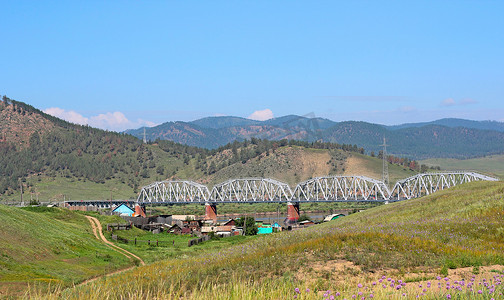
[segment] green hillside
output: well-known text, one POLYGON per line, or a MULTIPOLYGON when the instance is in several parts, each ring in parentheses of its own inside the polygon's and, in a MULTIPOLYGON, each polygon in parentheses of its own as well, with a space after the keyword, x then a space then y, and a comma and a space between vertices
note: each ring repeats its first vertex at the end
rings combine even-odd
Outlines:
POLYGON ((246 243, 208 254, 187 258, 179 257, 136 269, 107 280, 94 283, 64 292, 63 296, 71 299, 108 297, 112 299, 127 298, 132 294, 137 298, 176 299, 182 298, 205 299, 287 299, 296 297, 300 299, 326 299, 329 295, 351 298, 353 294, 369 298, 371 294, 378 299, 410 299, 420 296, 430 299, 486 299, 502 297, 503 288, 501 284, 504 268, 504 182, 476 182, 463 185, 422 198, 377 207, 330 222, 299 231, 285 232, 259 238, 246 243))
POLYGON ((107 273, 132 264, 128 259, 100 243, 93 235, 89 221, 82 215, 64 209, 40 207, 17 208, 0 205, 0 215, 2 219, 0 223, 0 294, 16 294, 27 288, 28 284, 41 284, 45 286, 49 284, 60 284, 64 286, 80 282, 85 279, 107 273))
POLYGON ((443 170, 475 170, 493 175, 494 175, 500 178, 504 178, 504 155, 494 155, 490 156, 478 158, 461 160, 457 159, 445 159, 439 158, 424 160, 420 163, 432 166, 439 166, 443 170))
MULTIPOLYGON (((234 156, 231 149, 226 149, 205 155, 184 153, 172 153, 161 148, 160 144, 151 144, 143 145, 144 152, 149 154, 150 159, 145 168, 139 167, 142 171, 137 175, 119 172, 109 178, 99 182, 93 181, 88 178, 75 176, 66 169, 61 169, 54 171, 50 169, 41 173, 31 174, 23 179, 23 200, 27 203, 35 199, 41 202, 56 202, 67 200, 136 199, 139 189, 145 185, 166 179, 183 179, 192 180, 206 184, 211 188, 213 185, 232 178, 257 177, 273 178, 288 183, 293 189, 297 183, 314 177, 332 175, 362 175, 381 180, 382 172, 382 160, 355 152, 346 151, 339 149, 318 149, 300 146, 285 146, 279 147, 274 150, 263 150, 257 145, 249 145, 245 146, 241 143, 237 143, 238 159, 234 156), (254 153, 246 156, 242 153, 254 153)), ((390 182, 392 186, 397 180, 406 178, 420 171, 396 164, 389 164, 390 182)), ((20 190, 9 190, 0 196, 0 203, 21 202, 20 190)), ((138 150, 131 153, 137 156, 138 150)))

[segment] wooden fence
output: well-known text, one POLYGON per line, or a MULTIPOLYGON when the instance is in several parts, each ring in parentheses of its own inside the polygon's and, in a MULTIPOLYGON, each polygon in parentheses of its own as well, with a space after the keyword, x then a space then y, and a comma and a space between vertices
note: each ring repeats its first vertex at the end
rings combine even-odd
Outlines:
POLYGON ((171 241, 148 240, 140 240, 136 238, 132 240, 126 239, 114 234, 112 234, 112 239, 116 241, 119 241, 125 243, 132 243, 135 245, 145 244, 155 246, 170 245, 175 246, 175 240, 171 241))
POLYGON ((190 247, 194 245, 196 245, 202 242, 210 240, 210 236, 206 235, 206 236, 201 237, 197 239, 193 239, 188 241, 188 247, 190 247))

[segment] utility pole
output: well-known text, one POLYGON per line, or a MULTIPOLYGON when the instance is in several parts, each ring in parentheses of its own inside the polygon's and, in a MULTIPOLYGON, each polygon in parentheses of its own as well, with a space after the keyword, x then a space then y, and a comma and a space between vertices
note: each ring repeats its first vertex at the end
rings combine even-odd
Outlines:
POLYGON ((22 181, 20 178, 20 182, 21 198, 21 206, 24 206, 23 195, 23 188, 22 181))
POLYGON ((244 226, 244 230, 243 228, 244 234, 245 236, 246 234, 246 223, 247 217, 245 213, 244 226))
POLYGON ((386 148, 387 146, 385 137, 383 137, 383 145, 380 145, 383 147, 382 156, 383 167, 382 180, 388 188, 389 184, 389 178, 388 167, 387 154, 387 150, 386 148))
POLYGON ((146 136, 146 129, 144 126, 143 137, 143 143, 146 144, 147 143, 146 136))

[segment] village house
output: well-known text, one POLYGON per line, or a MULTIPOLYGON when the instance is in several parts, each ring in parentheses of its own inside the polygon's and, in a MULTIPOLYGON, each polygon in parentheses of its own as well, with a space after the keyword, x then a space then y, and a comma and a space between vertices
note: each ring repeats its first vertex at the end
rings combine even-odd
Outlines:
POLYGON ((270 234, 273 232, 273 228, 272 228, 271 224, 262 222, 263 221, 261 221, 256 222, 256 223, 258 230, 257 234, 270 234))
POLYGON ((229 220, 225 222, 222 224, 220 225, 227 226, 235 226, 236 224, 235 220, 233 219, 229 219, 229 220))
POLYGON ((112 212, 121 216, 127 216, 132 217, 135 212, 136 211, 123 203, 115 208, 112 212))
POLYGON ((182 228, 176 224, 174 225, 172 225, 169 229, 168 227, 167 232, 174 234, 177 234, 178 235, 182 233, 182 228))
POLYGON ((315 225, 315 223, 313 221, 309 220, 304 220, 306 221, 299 222, 299 226, 302 227, 307 227, 315 225))
POLYGON ((326 216, 323 221, 326 222, 338 219, 338 218, 346 216, 343 214, 332 214, 327 216, 326 216))

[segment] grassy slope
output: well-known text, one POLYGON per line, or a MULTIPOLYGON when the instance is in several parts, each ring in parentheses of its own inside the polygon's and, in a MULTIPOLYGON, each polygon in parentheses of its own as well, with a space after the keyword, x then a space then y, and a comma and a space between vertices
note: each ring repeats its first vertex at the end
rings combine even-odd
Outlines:
MULTIPOLYGON (((375 157, 371 157, 369 156, 356 153, 352 153, 346 162, 345 174, 350 175, 364 175, 376 179, 381 180, 382 176, 382 172, 383 166, 382 160, 375 157)), ((414 175, 416 172, 398 165, 389 164, 389 182, 392 187, 397 181, 414 175)))
MULTIPOLYGON (((219 171, 214 175, 210 177, 208 181, 212 183, 219 183, 230 178, 251 177, 268 177, 277 179, 287 183, 294 188, 297 183, 314 177, 332 175, 363 175, 380 180, 382 176, 382 161, 378 158, 356 153, 345 152, 340 150, 329 151, 324 149, 307 149, 300 147, 282 147, 272 154, 251 160, 244 164, 239 162, 219 171), (333 162, 336 167, 331 168, 333 162)), ((415 174, 415 172, 405 168, 395 165, 389 164, 390 183, 394 183, 398 180, 406 178, 415 174)))
MULTIPOLYGON (((504 182, 475 182, 437 193, 428 197, 381 206, 331 222, 298 231, 281 233, 260 238, 248 243, 196 257, 172 259, 153 265, 139 268, 132 272, 70 291, 64 296, 72 298, 97 298, 106 295, 112 298, 126 297, 133 294, 140 298, 149 297, 167 299, 177 299, 181 296, 212 299, 269 299, 292 298, 294 287, 309 288, 314 292, 328 289, 341 291, 349 297, 356 285, 356 281, 367 284, 385 274, 389 276, 400 276, 405 281, 420 281, 426 279, 435 279, 435 274, 447 273, 450 268, 498 265, 497 271, 502 272, 504 261, 504 182), (331 270, 326 266, 335 266, 331 270)), ((402 297, 399 292, 376 292, 384 298, 402 297)), ((431 293, 430 299, 441 297, 447 299, 443 288, 431 293)), ((321 299, 321 293, 304 295, 303 299, 321 299)), ((472 299, 477 293, 468 291, 461 299, 472 299)), ((415 294, 407 294, 412 299, 415 294)))
MULTIPOLYGON (((64 209, 40 207, 17 208, 0 205, 0 214, 2 218, 0 225, 0 299, 4 295, 17 296, 26 291, 28 285, 37 285, 44 292, 50 286, 60 285, 64 287, 132 265, 131 261, 106 246, 94 237, 90 224, 82 212, 74 212, 64 209)), ((195 238, 188 236, 177 236, 169 234, 154 234, 135 228, 131 230, 114 232, 123 238, 153 241, 153 245, 149 246, 145 243, 140 243, 136 246, 132 244, 116 243, 122 247, 140 256, 145 261, 150 263, 163 259, 181 256, 190 256, 218 249, 222 249, 255 237, 244 237, 240 236, 227 239, 214 240, 191 247, 187 246, 189 240, 195 238), (159 247, 154 246, 156 239, 162 242, 159 247)), ((84 213, 100 218, 104 231, 107 223, 125 222, 116 216, 103 216, 93 212, 84 213)), ((111 241, 111 232, 105 232, 105 236, 111 241)))
MULTIPOLYGON (((81 215, 67 210, 55 208, 28 208, 22 209, 0 205, 0 214, 2 218, 0 225, 0 291, 15 283, 44 282, 59 282, 67 285, 73 282, 79 282, 87 278, 99 275, 131 264, 128 259, 105 246, 94 238, 89 221, 81 215)), ((24 286, 15 284, 14 286, 24 286)))
POLYGON ((310 178, 329 174, 330 170, 328 162, 331 158, 329 151, 318 149, 309 149, 293 146, 295 147, 282 147, 267 156, 264 154, 248 161, 244 164, 239 162, 225 168, 208 177, 208 181, 212 184, 216 184, 231 178, 237 178, 258 177, 273 178, 287 183, 293 187, 299 182, 310 178))
POLYGON ((443 170, 474 170, 488 173, 499 177, 504 179, 504 155, 495 155, 491 156, 464 160, 452 159, 430 159, 421 161, 421 163, 432 166, 439 166, 443 170))

